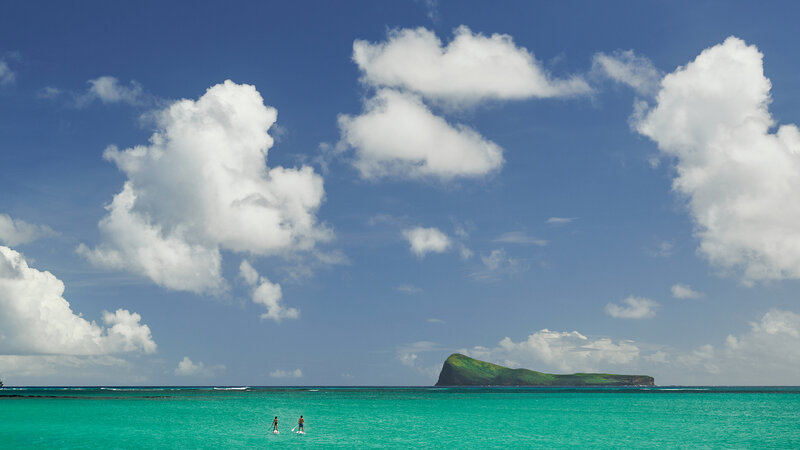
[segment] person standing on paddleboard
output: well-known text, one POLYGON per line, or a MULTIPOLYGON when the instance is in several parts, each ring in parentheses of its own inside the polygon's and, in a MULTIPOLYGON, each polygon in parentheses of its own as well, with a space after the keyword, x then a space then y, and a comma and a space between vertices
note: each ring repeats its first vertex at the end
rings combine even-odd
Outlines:
POLYGON ((278 431, 278 418, 276 415, 273 421, 273 432, 276 431, 278 431))
POLYGON ((298 422, 298 428, 299 426, 298 432, 304 432, 304 420, 302 415, 301 415, 298 422))

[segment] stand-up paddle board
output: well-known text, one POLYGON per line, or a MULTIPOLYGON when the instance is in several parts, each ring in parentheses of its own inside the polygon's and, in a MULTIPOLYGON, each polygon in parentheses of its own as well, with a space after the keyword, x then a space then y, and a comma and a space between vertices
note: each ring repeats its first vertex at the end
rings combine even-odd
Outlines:
POLYGON ((305 434, 305 432, 301 430, 300 430, 295 433, 299 434, 305 434))
POLYGON ((281 433, 277 430, 273 430, 272 433, 275 434, 279 434, 281 433))

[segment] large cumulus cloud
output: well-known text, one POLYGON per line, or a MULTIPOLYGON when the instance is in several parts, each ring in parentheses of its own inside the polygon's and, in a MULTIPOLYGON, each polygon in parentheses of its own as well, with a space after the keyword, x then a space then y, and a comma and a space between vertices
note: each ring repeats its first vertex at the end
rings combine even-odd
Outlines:
POLYGON ((147 144, 121 150, 111 146, 103 154, 127 176, 127 181, 108 207, 108 215, 98 223, 103 241, 94 248, 81 245, 78 251, 95 264, 138 273, 167 288, 202 293, 220 293, 227 285, 221 274, 221 250, 227 250, 259 256, 284 255, 313 249, 318 242, 330 239, 332 232, 317 221, 316 213, 324 198, 323 179, 309 167, 294 168, 268 167, 266 161, 273 140, 267 131, 276 121, 278 111, 265 105, 261 96, 253 86, 226 81, 208 89, 198 100, 181 99, 155 115, 157 128, 147 144))
POLYGON ((740 272, 744 282, 748 284, 757 281, 800 277, 800 145, 800 132, 795 125, 783 125, 773 129, 776 124, 769 110, 771 82, 764 74, 762 55, 756 47, 731 36, 720 44, 704 50, 695 60, 665 76, 653 107, 642 112, 635 124, 637 131, 655 141, 664 155, 674 159, 676 171, 673 189, 688 199, 688 205, 700 242, 700 251, 716 267, 740 272))
POLYGON ((38 270, 29 266, 21 254, 5 246, 0 246, 0 355, 101 355, 128 352, 154 353, 157 348, 148 326, 141 323, 141 316, 124 309, 103 313, 102 319, 105 326, 98 325, 73 312, 68 301, 63 298, 64 284, 50 272, 38 270))

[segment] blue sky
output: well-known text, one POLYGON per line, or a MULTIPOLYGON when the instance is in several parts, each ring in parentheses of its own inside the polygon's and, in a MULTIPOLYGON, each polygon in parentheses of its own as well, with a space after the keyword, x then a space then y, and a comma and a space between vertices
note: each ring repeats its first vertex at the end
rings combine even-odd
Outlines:
POLYGON ((503 364, 556 372, 595 371, 651 374, 662 384, 798 384, 800 323, 796 292, 800 276, 799 135, 800 61, 793 50, 797 6, 791 3, 691 2, 541 3, 430 2, 153 3, 132 4, 29 2, 6 5, 0 21, 0 376, 10 384, 426 385, 434 383, 442 360, 456 350, 503 364))

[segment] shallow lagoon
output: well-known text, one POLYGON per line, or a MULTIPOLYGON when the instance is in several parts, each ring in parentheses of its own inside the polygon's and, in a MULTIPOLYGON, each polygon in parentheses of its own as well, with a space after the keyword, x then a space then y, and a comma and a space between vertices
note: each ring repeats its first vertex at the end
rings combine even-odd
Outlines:
POLYGON ((385 447, 508 448, 512 447, 571 448, 662 448, 666 447, 745 448, 800 448, 800 388, 653 387, 645 388, 263 388, 7 388, 0 390, 0 441, 3 447, 76 448, 130 448, 317 447, 322 448, 385 447), (307 433, 301 436, 290 432, 300 414, 305 416, 307 433), (279 416, 281 435, 269 433, 273 416, 279 416))

